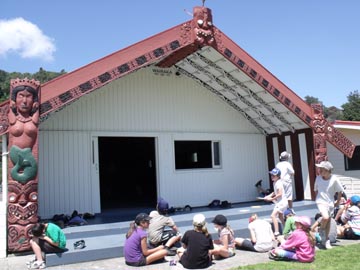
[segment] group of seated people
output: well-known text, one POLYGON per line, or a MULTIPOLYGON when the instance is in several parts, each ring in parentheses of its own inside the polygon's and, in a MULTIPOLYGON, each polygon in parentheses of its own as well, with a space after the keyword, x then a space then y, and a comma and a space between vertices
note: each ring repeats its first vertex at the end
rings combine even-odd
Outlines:
MULTIPOLYGON (((304 262, 312 262, 315 257, 315 246, 328 240, 332 243, 336 242, 338 238, 360 240, 360 196, 354 195, 349 199, 343 200, 331 219, 330 232, 326 234, 319 229, 323 218, 320 214, 316 214, 312 224, 310 217, 304 216, 298 216, 290 209, 283 211, 284 221, 281 235, 275 236, 271 222, 260 218, 256 214, 252 214, 249 218, 248 228, 251 236, 247 238, 235 237, 233 229, 229 226, 227 218, 220 213, 211 220, 219 238, 213 240, 207 228, 205 216, 201 213, 194 215, 192 223, 193 229, 181 234, 173 219, 167 215, 169 208, 168 202, 159 198, 156 209, 149 214, 139 213, 131 224, 127 234, 124 249, 125 264, 132 266, 144 266, 164 259, 165 256, 177 256, 180 263, 187 269, 200 269, 209 267, 213 260, 222 259, 234 256, 236 248, 256 252, 269 252, 269 258, 275 260, 286 260, 304 262), (328 235, 328 239, 322 239, 323 235, 328 235)), ((59 227, 51 223, 38 223, 32 229, 33 238, 29 241, 36 256, 32 261, 28 262, 28 268, 34 269, 45 268, 43 253, 64 252, 66 243, 65 235, 59 227)))
MULTIPOLYGON (((168 204, 164 199, 159 199, 156 209, 149 214, 141 213, 136 216, 135 221, 131 223, 129 231, 126 236, 126 240, 124 248, 124 255, 126 264, 132 266, 142 266, 163 260, 165 256, 176 256, 185 269, 200 269, 209 267, 213 260, 222 259, 234 256, 236 248, 256 252, 269 252, 269 259, 305 262, 312 262, 315 258, 315 251, 317 244, 322 242, 321 235, 325 235, 319 230, 322 218, 320 214, 315 215, 315 222, 312 223, 310 217, 296 215, 290 208, 283 212, 285 218, 281 235, 275 236, 270 222, 260 218, 255 214, 250 215, 248 227, 250 234, 250 238, 235 237, 234 232, 229 225, 226 217, 222 214, 216 215, 212 222, 219 238, 213 240, 207 228, 206 219, 202 213, 194 215, 192 224, 194 229, 186 231, 183 236, 179 231, 172 218, 167 215, 168 204)), ((351 239, 360 239, 360 196, 354 195, 344 203, 337 213, 337 220, 333 219, 329 235, 329 240, 334 243, 338 238, 351 239)))

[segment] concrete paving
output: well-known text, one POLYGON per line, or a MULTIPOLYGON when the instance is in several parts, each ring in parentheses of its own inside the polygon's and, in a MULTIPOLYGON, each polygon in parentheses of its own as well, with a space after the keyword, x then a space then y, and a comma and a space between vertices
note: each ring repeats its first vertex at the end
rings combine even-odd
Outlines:
MULTIPOLYGON (((246 213, 239 220, 231 219, 229 221, 230 226, 242 226, 245 230, 237 230, 236 237, 248 237, 247 226, 247 218, 253 213, 260 213, 260 218, 269 218, 273 206, 268 204, 267 205, 254 203, 253 205, 234 207, 229 209, 225 209, 212 210, 204 212, 205 216, 208 218, 220 213, 222 213, 227 216, 242 213, 246 213)), ((213 265, 208 268, 210 270, 224 270, 234 268, 234 267, 260 263, 269 261, 267 253, 257 253, 239 250, 236 250, 236 255, 233 257, 218 261, 214 261, 213 265)), ((124 270, 132 269, 134 270, 139 268, 135 267, 131 267, 126 265, 121 253, 119 257, 102 260, 89 261, 72 264, 53 266, 46 267, 49 269, 62 269, 66 270, 77 269, 119 269, 124 270)), ((34 255, 11 255, 4 259, 0 259, 0 269, 5 270, 15 270, 26 269, 26 262, 32 259, 34 255)), ((298 215, 306 215, 313 218, 317 210, 316 205, 311 201, 294 202, 294 208, 298 215)), ((166 261, 158 264, 141 267, 141 269, 148 270, 153 270, 158 269, 167 270, 184 269, 180 263, 175 266, 169 266, 169 260, 175 260, 179 259, 175 256, 173 257, 165 257, 166 261)), ((175 221, 187 220, 195 214, 193 213, 175 215, 174 217, 175 221), (187 217, 186 215, 191 215, 187 217)), ((338 245, 343 245, 355 243, 357 241, 341 240, 338 245)), ((186 229, 190 229, 192 224, 189 224, 186 229)), ((180 231, 185 232, 185 227, 180 231)), ((81 230, 80 226, 77 230, 81 230)))

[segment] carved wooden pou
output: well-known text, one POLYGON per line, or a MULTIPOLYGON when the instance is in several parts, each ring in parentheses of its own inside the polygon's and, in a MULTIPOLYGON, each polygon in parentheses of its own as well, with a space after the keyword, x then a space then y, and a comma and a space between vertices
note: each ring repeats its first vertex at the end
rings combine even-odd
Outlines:
POLYGON ((40 81, 26 79, 21 79, 11 80, 10 91, 10 102, 8 118, 9 120, 9 143, 8 148, 9 152, 8 169, 8 247, 8 251, 15 252, 29 250, 30 246, 29 242, 31 229, 34 224, 38 222, 38 180, 37 176, 38 166, 38 138, 39 116, 40 92, 40 81))

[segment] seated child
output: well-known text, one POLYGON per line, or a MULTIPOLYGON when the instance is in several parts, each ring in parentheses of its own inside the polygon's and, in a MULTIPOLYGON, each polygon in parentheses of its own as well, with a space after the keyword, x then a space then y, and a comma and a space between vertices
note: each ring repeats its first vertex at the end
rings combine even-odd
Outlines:
POLYGON ((219 239, 213 241, 214 245, 214 249, 212 253, 215 259, 218 259, 230 257, 235 255, 235 244, 234 233, 233 231, 227 223, 227 218, 223 215, 219 214, 221 215, 216 215, 212 222, 219 235, 219 239))
POLYGON ((273 241, 275 240, 273 232, 270 224, 268 221, 258 218, 257 214, 253 214, 249 219, 249 223, 248 228, 250 232, 250 239, 236 238, 235 241, 236 246, 240 249, 258 252, 267 252, 273 248, 273 241))
POLYGON ((126 238, 124 247, 124 251, 125 263, 130 266, 143 266, 147 265, 164 258, 167 254, 167 251, 162 244, 150 250, 147 246, 147 234, 146 230, 149 226, 149 222, 151 218, 145 213, 141 213, 136 216, 135 221, 130 223, 130 227, 128 233, 126 234, 126 238))
POLYGON ((206 222, 204 214, 196 214, 193 218, 193 223, 194 229, 186 232, 182 238, 183 248, 179 248, 177 252, 180 258, 180 262, 185 268, 190 269, 199 269, 208 268, 211 264, 211 255, 214 248, 212 238, 208 231, 206 227, 206 222))
MULTIPOLYGON (((339 227, 336 222, 334 218, 330 218, 330 226, 329 237, 330 243, 336 243, 338 235, 342 234, 341 233, 341 230, 337 228, 339 227)), ((321 213, 317 213, 315 216, 315 221, 313 225, 311 226, 311 230, 314 234, 315 233, 316 242, 320 244, 321 244, 321 241, 320 232, 319 232, 322 219, 321 213)))
POLYGON ((67 251, 66 247, 66 239, 65 235, 59 226, 52 223, 37 223, 32 227, 32 231, 33 237, 30 241, 30 245, 32 249, 35 254, 36 259, 31 261, 27 263, 28 267, 34 269, 42 269, 46 267, 43 256, 42 257, 42 252, 46 253, 61 253, 67 251))
POLYGON ((171 256, 176 255, 176 251, 170 249, 176 242, 180 241, 181 237, 180 233, 175 223, 171 217, 167 216, 167 211, 168 213, 169 206, 168 202, 161 198, 157 202, 157 210, 152 211, 149 216, 151 217, 148 232, 148 240, 152 246, 164 245, 168 253, 167 255, 171 256))
POLYGON ((282 237, 278 237, 279 242, 281 243, 288 238, 291 233, 296 229, 296 227, 294 219, 294 214, 292 210, 288 208, 288 209, 285 210, 283 214, 284 216, 285 223, 284 228, 282 232, 282 237))
POLYGON ((259 195, 260 198, 261 196, 261 198, 266 196, 267 194, 268 196, 271 192, 271 190, 270 189, 266 189, 266 191, 262 186, 262 180, 259 180, 255 185, 255 186, 257 189, 257 191, 259 195))
POLYGON ((274 249, 269 252, 269 258, 275 260, 292 260, 302 262, 313 262, 315 255, 315 238, 310 230, 311 222, 310 218, 305 216, 295 216, 294 218, 296 226, 296 230, 289 236, 289 238, 278 247, 274 249))

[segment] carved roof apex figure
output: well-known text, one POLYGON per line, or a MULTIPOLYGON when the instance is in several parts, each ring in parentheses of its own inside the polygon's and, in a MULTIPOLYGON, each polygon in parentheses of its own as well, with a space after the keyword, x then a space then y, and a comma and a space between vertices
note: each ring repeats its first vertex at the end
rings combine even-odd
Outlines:
POLYGON ((31 87, 37 91, 40 86, 40 81, 34 80, 36 79, 31 79, 31 80, 27 78, 22 79, 16 78, 18 79, 12 79, 10 83, 11 90, 19 86, 27 86, 31 87))

